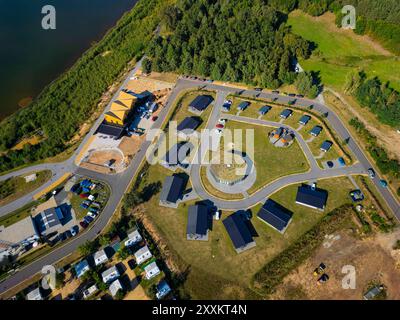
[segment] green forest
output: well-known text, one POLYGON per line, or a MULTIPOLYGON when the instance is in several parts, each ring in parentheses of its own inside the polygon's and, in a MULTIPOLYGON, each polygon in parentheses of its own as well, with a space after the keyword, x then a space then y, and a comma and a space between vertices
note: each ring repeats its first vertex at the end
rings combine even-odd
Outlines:
POLYGON ((285 83, 293 83, 296 77, 291 66, 294 57, 308 58, 310 54, 310 44, 302 38, 291 33, 284 23, 286 18, 285 14, 275 9, 273 5, 268 5, 266 1, 258 0, 226 1, 210 0, 178 0, 176 5, 165 12, 164 22, 169 32, 154 39, 148 50, 148 54, 152 59, 152 70, 163 72, 170 71, 176 71, 183 74, 199 75, 217 80, 236 82, 242 82, 263 87, 276 88, 285 83))
POLYGON ((85 53, 72 68, 47 87, 34 101, 30 107, 21 110, 2 122, 0 128, 0 149, 3 153, 0 159, 0 171, 4 171, 49 157, 57 155, 68 147, 68 143, 82 125, 96 109, 102 95, 124 70, 132 59, 140 57, 146 45, 159 22, 160 17, 159 12, 169 1, 157 0, 150 0, 146 1, 139 1, 131 11, 121 18, 116 27, 111 30, 104 38, 85 53), (42 131, 46 139, 35 145, 26 144, 22 150, 7 150, 13 146, 21 139, 38 130, 42 131))

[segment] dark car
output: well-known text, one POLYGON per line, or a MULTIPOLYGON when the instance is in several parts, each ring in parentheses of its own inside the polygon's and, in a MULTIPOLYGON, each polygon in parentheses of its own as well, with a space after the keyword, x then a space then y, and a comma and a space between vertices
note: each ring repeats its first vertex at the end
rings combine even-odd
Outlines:
POLYGON ((65 237, 68 239, 72 237, 72 235, 70 231, 68 230, 64 232, 65 237))
POLYGON ((305 97, 303 96, 305 95, 297 94, 296 97, 301 98, 305 97))
POLYGON ((279 94, 279 91, 277 90, 273 90, 272 93, 277 94, 279 94))
POLYGON ((87 216, 84 217, 84 221, 88 224, 89 224, 93 221, 93 217, 92 219, 91 217, 87 215, 87 216))
POLYGON ((84 222, 86 221, 82 221, 79 223, 82 228, 85 229, 88 227, 88 223, 84 222))
POLYGON ((128 265, 131 270, 134 270, 136 267, 136 263, 135 259, 132 259, 128 261, 128 265))
POLYGON ((262 88, 257 88, 259 87, 253 89, 258 92, 259 92, 263 90, 262 88))
POLYGON ((328 168, 332 168, 334 165, 332 161, 328 161, 327 164, 328 168))
POLYGON ((297 95, 293 93, 289 93, 288 96, 293 97, 295 97, 297 95))
POLYGON ((59 236, 58 236, 61 242, 67 239, 67 237, 65 233, 63 232, 64 233, 60 233, 59 236))

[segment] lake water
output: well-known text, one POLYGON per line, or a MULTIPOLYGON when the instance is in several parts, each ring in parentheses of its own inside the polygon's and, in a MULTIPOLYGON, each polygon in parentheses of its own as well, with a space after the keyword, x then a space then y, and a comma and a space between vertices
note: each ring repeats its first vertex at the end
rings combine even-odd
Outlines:
POLYGON ((0 120, 17 110, 19 105, 36 96, 43 88, 74 63, 84 51, 88 49, 93 41, 100 40, 107 30, 113 26, 124 13, 132 8, 136 2, 135 0, 0 0, 0 120), (41 21, 44 16, 41 12, 44 5, 53 5, 56 10, 56 30, 43 30, 41 21))

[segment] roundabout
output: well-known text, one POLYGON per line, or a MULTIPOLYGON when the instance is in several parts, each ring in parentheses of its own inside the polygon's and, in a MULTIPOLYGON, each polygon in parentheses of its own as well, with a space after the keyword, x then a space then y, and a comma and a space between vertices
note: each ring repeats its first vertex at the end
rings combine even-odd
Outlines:
POLYGON ((229 157, 223 159, 230 159, 229 156, 233 158, 232 161, 226 161, 229 163, 220 163, 208 165, 206 167, 206 176, 213 187, 222 192, 229 194, 233 194, 244 193, 253 186, 257 178, 256 169, 253 160, 244 152, 236 150, 229 150, 226 155, 229 157))

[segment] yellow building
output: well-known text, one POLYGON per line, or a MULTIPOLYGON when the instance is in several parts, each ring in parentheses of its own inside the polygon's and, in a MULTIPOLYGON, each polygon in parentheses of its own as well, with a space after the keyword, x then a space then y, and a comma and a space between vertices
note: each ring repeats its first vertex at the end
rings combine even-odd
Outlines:
POLYGON ((123 126, 130 111, 132 107, 135 103, 137 98, 134 96, 123 91, 121 91, 116 101, 112 103, 109 111, 105 113, 105 118, 106 122, 115 124, 123 126))

